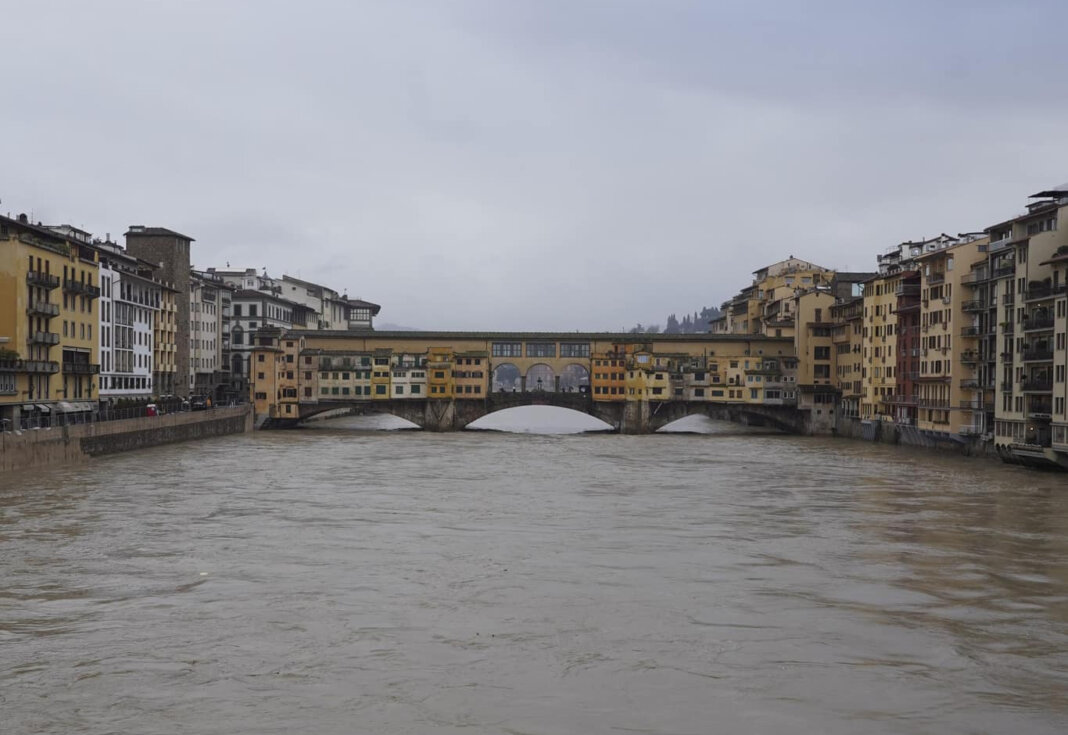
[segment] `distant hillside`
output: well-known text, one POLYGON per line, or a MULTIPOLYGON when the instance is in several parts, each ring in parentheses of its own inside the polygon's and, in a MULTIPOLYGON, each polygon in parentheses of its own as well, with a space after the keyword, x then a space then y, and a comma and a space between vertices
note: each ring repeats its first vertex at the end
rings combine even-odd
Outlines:
POLYGON ((680 321, 675 313, 670 314, 667 318, 663 328, 658 324, 646 325, 638 324, 626 331, 633 334, 644 333, 655 334, 659 333, 670 334, 687 334, 704 333, 709 331, 709 322, 720 316, 720 310, 715 307, 703 307, 700 311, 696 311, 691 315, 686 313, 680 321))
POLYGON ((375 329, 379 331, 423 331, 418 328, 398 325, 390 323, 375 324, 375 329))

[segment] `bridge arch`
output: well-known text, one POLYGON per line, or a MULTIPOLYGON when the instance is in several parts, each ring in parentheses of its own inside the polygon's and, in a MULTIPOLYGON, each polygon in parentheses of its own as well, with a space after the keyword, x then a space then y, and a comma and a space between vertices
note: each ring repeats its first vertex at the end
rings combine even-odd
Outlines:
POLYGON ((519 368, 513 363, 502 363, 495 366, 491 375, 491 384, 490 389, 492 393, 518 391, 522 390, 522 374, 519 368))
POLYGON ((560 374, 559 387, 560 391, 565 392, 571 392, 588 393, 590 384, 590 373, 588 368, 582 364, 572 363, 564 367, 560 374))
POLYGON ((525 385, 526 391, 549 392, 557 392, 556 377, 555 372, 548 364, 542 363, 533 364, 527 371, 525 385))

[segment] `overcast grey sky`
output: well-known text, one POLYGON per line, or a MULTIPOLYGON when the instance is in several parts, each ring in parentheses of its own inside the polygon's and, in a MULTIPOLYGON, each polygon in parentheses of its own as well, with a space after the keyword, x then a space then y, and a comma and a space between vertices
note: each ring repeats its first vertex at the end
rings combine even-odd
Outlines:
POLYGON ((431 329, 614 330, 719 303, 749 281, 753 270, 791 254, 839 269, 871 270, 876 253, 900 241, 985 227, 1020 210, 1028 194, 1068 180, 1068 83, 1065 79, 1068 3, 1061 0, 974 1, 666 0, 333 0, 11 0, 0 23, 5 109, 0 118, 0 212, 30 212, 46 223, 67 222, 116 237, 131 224, 166 226, 196 237, 195 266, 249 266, 319 281, 383 305, 379 321, 431 329))

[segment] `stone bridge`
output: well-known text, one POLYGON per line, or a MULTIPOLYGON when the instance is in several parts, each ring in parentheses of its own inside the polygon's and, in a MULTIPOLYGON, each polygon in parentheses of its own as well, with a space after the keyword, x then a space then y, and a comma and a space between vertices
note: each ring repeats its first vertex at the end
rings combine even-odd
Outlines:
POLYGON ((642 434, 655 432, 673 422, 692 415, 702 415, 714 419, 751 426, 766 426, 786 433, 811 434, 807 412, 788 405, 781 406, 739 403, 718 403, 703 401, 594 401, 587 393, 526 391, 522 392, 497 392, 479 400, 429 399, 369 400, 356 401, 348 400, 300 403, 300 419, 272 419, 270 428, 294 427, 306 420, 326 412, 347 409, 353 414, 390 414, 406 420, 425 430, 438 432, 460 430, 476 420, 498 411, 521 406, 544 405, 574 410, 604 421, 617 432, 629 434, 642 434))

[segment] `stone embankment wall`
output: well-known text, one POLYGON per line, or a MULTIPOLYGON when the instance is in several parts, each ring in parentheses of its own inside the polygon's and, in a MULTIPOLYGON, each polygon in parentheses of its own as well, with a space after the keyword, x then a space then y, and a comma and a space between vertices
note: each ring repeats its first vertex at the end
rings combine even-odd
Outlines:
POLYGON ((252 431, 252 411, 250 405, 212 409, 208 411, 178 413, 161 416, 82 424, 44 429, 0 433, 0 473, 40 466, 84 461, 89 457, 138 449, 164 444, 252 431))
POLYGON ((839 417, 834 434, 840 437, 953 452, 965 456, 977 456, 999 458, 992 442, 984 441, 978 437, 968 437, 959 439, 936 439, 922 433, 915 426, 901 425, 888 421, 869 421, 851 417, 839 417))

